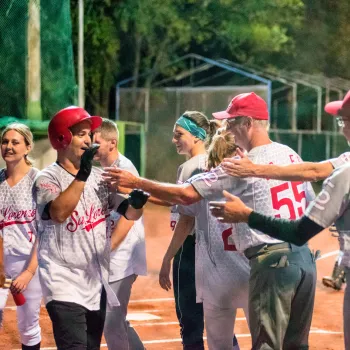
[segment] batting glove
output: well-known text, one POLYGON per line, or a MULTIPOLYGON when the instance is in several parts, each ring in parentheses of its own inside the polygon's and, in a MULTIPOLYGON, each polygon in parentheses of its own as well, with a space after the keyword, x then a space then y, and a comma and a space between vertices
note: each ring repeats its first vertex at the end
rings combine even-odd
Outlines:
POLYGON ((140 189, 133 189, 133 191, 129 194, 128 199, 129 204, 135 209, 140 209, 144 206, 148 199, 150 195, 150 194, 140 189))
POLYGON ((99 144, 92 144, 92 146, 86 149, 81 158, 80 167, 80 168, 75 178, 81 181, 82 181, 86 182, 91 172, 92 168, 92 162, 95 155, 97 151, 100 146, 99 144))

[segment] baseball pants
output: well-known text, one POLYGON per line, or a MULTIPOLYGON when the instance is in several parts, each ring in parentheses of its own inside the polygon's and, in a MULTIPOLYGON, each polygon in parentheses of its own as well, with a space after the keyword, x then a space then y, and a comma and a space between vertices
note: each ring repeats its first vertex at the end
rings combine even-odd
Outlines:
POLYGON ((132 285, 138 276, 134 274, 109 284, 117 296, 121 306, 115 307, 107 306, 106 318, 104 328, 104 333, 109 350, 143 350, 144 346, 137 333, 126 319, 128 305, 130 297, 132 285))
MULTIPOLYGON (((226 308, 222 308, 212 304, 205 301, 203 303, 206 333, 207 335, 207 341, 209 350, 232 350, 233 348, 234 327, 236 318, 237 309, 233 307, 226 308)), ((245 308, 244 311, 248 323, 248 308, 245 308)))
POLYGON ((290 248, 272 250, 255 257, 250 258, 251 271, 249 285, 249 304, 250 326, 252 338, 253 350, 295 350, 308 349, 308 339, 313 312, 316 280, 315 258, 307 246, 298 247, 290 244, 290 248))
POLYGON ((195 272, 195 236, 189 235, 186 239, 184 243, 175 256, 173 262, 173 284, 177 317, 180 325, 180 333, 182 340, 183 348, 187 350, 200 350, 204 349, 203 335, 204 329, 204 322, 203 307, 202 303, 196 303, 195 272))
MULTIPOLYGON (((35 346, 41 342, 41 329, 39 323, 39 318, 42 295, 41 285, 39 279, 38 270, 31 280, 23 294, 26 300, 25 304, 16 308, 17 320, 18 328, 22 344, 25 346, 35 346)), ((22 258, 24 257, 5 256, 5 273, 8 278, 15 279, 24 269, 29 257, 22 258)), ((9 290, 7 289, 0 289, 0 310, 4 309, 7 301, 9 290)))
POLYGON ((54 300, 47 303, 46 307, 52 323, 54 336, 57 348, 57 350, 99 350, 103 331, 106 311, 106 293, 103 288, 101 295, 100 310, 91 311, 78 304, 70 302, 63 302, 54 300))
POLYGON ((344 332, 345 350, 350 350, 350 268, 345 268, 346 276, 346 280, 347 282, 344 295, 343 313, 344 323, 344 332))

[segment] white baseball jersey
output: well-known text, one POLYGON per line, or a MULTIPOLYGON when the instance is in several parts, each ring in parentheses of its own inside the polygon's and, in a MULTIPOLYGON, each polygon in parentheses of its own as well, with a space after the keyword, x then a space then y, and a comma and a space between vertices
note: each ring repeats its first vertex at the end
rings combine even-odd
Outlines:
POLYGON ((350 152, 346 152, 342 154, 339 157, 335 158, 329 160, 332 164, 335 169, 339 167, 349 163, 350 161, 350 152))
MULTIPOLYGON (((182 164, 178 168, 177 175, 177 179, 176 184, 182 184, 194 175, 205 172, 207 169, 207 154, 200 154, 193 157, 188 160, 182 164)), ((173 232, 179 219, 178 209, 176 205, 174 205, 171 210, 171 220, 170 225, 173 232)), ((194 231, 191 234, 193 235, 194 231)))
POLYGON ((36 204, 33 195, 33 188, 34 180, 39 171, 32 167, 27 174, 15 185, 10 187, 6 180, 5 169, 0 169, 0 235, 3 239, 5 260, 7 256, 30 256, 33 244, 35 241, 37 228, 36 221, 36 204))
POLYGON ((250 269, 248 260, 242 253, 238 252, 232 240, 232 234, 235 229, 234 225, 220 223, 216 218, 212 216, 209 210, 209 204, 207 200, 203 200, 189 206, 179 206, 179 213, 191 216, 195 216, 196 220, 195 230, 196 234, 196 260, 195 267, 197 302, 203 302, 212 304, 222 308, 235 308, 246 307, 248 303, 248 295, 249 277, 250 269))
MULTIPOLYGON (((109 282, 113 282, 129 276, 133 274, 138 275, 147 275, 146 251, 145 242, 145 234, 144 230, 143 217, 136 221, 119 247, 111 253, 109 282)), ((126 157, 119 153, 118 159, 111 165, 126 170, 127 170, 139 177, 139 175, 133 163, 126 157)), ((121 215, 112 210, 109 220, 110 225, 109 230, 111 232, 119 219, 121 215)))
POLYGON ((341 262, 342 265, 350 268, 350 164, 346 164, 333 171, 330 177, 324 181, 322 190, 316 198, 307 209, 305 215, 319 225, 325 228, 335 223, 339 236, 340 250, 344 253, 341 262))
POLYGON ((80 199, 75 209, 66 221, 60 224, 50 220, 43 220, 42 216, 45 206, 59 196, 61 192, 66 190, 75 177, 56 163, 54 163, 42 171, 37 178, 35 185, 38 209, 38 234, 39 240, 38 255, 39 269, 45 304, 52 300, 74 302, 83 306, 90 310, 98 310, 100 306, 100 298, 103 285, 106 290, 108 300, 111 305, 119 305, 118 300, 108 284, 110 255, 110 246, 107 237, 107 219, 112 209, 116 210, 126 197, 109 190, 101 175, 103 170, 93 167, 80 199))
MULTIPOLYGON (((306 205, 315 197, 310 183, 280 181, 278 180, 253 178, 242 179, 231 177, 224 172, 220 166, 212 171, 205 174, 200 174, 188 180, 200 194, 204 198, 210 200, 225 200, 221 191, 226 190, 231 193, 238 196, 247 206, 253 208, 256 212, 271 216, 293 219, 296 219, 303 215, 306 205)), ((255 164, 268 164, 285 165, 302 162, 300 158, 291 148, 284 145, 273 142, 272 143, 253 148, 247 155, 255 164)), ((233 239, 238 250, 242 252, 248 248, 266 243, 270 244, 282 242, 259 231, 252 229, 245 223, 238 223, 233 233, 233 239)))

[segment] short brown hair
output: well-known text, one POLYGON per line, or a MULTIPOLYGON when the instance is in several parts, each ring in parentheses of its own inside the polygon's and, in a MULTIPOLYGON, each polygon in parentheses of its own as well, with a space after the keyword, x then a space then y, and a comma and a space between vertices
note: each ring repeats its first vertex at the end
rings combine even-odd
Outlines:
POLYGON ((109 119, 103 118, 102 120, 102 124, 93 132, 97 133, 101 133, 101 137, 106 140, 116 139, 117 143, 119 139, 119 131, 116 123, 109 119))

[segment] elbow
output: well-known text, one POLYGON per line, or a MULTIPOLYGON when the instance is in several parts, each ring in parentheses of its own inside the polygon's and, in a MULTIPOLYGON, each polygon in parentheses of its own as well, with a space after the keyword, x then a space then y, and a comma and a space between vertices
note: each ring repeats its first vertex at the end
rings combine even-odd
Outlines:
POLYGON ((143 213, 143 209, 135 209, 131 207, 129 207, 127 211, 124 216, 125 216, 126 219, 132 221, 136 221, 141 218, 141 217, 143 213))
POLYGON ((62 216, 57 215, 55 216, 51 216, 51 220, 57 223, 61 224, 65 222, 66 220, 66 218, 62 216))
POLYGON ((184 193, 185 194, 181 194, 181 196, 180 196, 177 204, 183 205, 186 206, 190 205, 196 202, 196 199, 193 197, 184 193))
POLYGON ((51 209, 50 211, 50 219, 55 222, 61 224, 65 222, 68 216, 63 213, 57 212, 53 212, 51 209))

